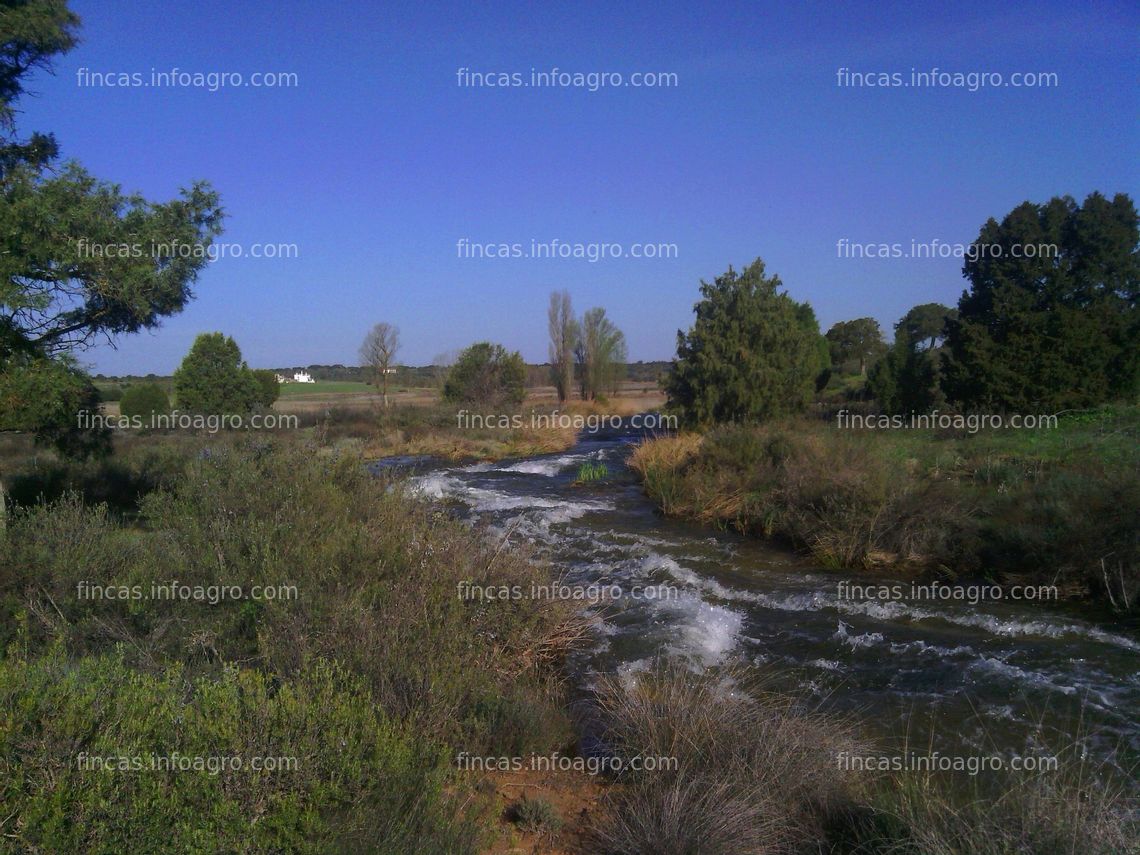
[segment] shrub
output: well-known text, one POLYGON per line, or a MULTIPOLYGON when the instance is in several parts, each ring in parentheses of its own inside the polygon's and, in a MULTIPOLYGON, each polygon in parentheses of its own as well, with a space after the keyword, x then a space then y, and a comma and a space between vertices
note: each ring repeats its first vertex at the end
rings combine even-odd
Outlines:
POLYGON ((280 393, 280 385, 275 372, 265 369, 252 370, 252 374, 257 383, 260 391, 256 403, 265 408, 270 408, 279 397, 280 393))
POLYGON ((601 679, 596 700, 601 742, 621 758, 675 758, 675 767, 622 774, 620 785, 606 790, 592 832, 596 851, 608 853, 660 853, 664 855, 794 852, 813 850, 824 840, 825 825, 848 804, 851 781, 837 769, 835 754, 857 744, 846 723, 801 709, 792 699, 767 694, 736 671, 696 676, 678 666, 660 666, 627 682, 613 676, 601 679))
POLYGON ((519 352, 509 353, 501 345, 482 342, 473 345, 464 350, 448 373, 443 390, 443 400, 452 403, 467 403, 485 406, 520 405, 525 397, 526 367, 519 352))
POLYGON ((555 808, 548 800, 540 798, 531 798, 524 794, 510 809, 511 818, 523 831, 536 834, 556 834, 562 826, 562 819, 555 808))
POLYGON ((346 846, 413 853, 474 852, 475 826, 459 817, 443 793, 444 755, 429 742, 412 740, 378 710, 362 681, 332 664, 315 662, 284 684, 256 671, 227 667, 216 680, 188 680, 177 665, 156 674, 137 674, 117 656, 68 661, 51 654, 39 660, 10 659, 0 663, 0 755, 7 770, 0 784, 7 840, 25 851, 141 851, 158 853, 287 851, 319 853, 346 846), (172 758, 197 767, 169 769, 172 758), (272 764, 275 769, 253 770, 254 762, 272 764))
MULTIPOLYGON (((384 710, 395 719, 414 719, 442 739, 470 738, 461 728, 480 699, 526 686, 539 699, 580 620, 567 605, 538 599, 496 604, 459 598, 459 583, 523 586, 548 581, 545 570, 522 555, 503 553, 461 524, 419 503, 397 483, 376 480, 352 457, 318 456, 270 441, 209 444, 187 465, 179 483, 143 497, 138 528, 127 528, 101 508, 87 509, 75 498, 16 512, 11 520, 9 547, 0 557, 0 588, 13 593, 1 624, 23 623, 25 642, 34 651, 59 643, 75 655, 99 654, 127 641, 130 663, 148 669, 167 661, 180 661, 201 673, 216 673, 220 662, 241 661, 287 677, 316 657, 335 658, 366 679, 384 710), (198 599, 99 599, 77 595, 82 582, 149 590, 172 579, 203 594, 198 599), (258 584, 282 592, 277 599, 249 599, 248 592, 258 584), (220 586, 241 588, 242 597, 220 596, 220 586)), ((497 733, 483 728, 478 737, 493 742, 497 733)))
POLYGON ((129 387, 123 392, 120 404, 120 413, 124 416, 146 420, 154 414, 166 414, 170 412, 170 401, 165 391, 158 384, 146 383, 129 387))
POLYGON ((185 411, 207 414, 245 414, 256 408, 262 400, 264 392, 255 376, 242 359, 240 349, 233 339, 219 332, 201 334, 196 339, 190 351, 174 374, 174 388, 178 406, 185 411))

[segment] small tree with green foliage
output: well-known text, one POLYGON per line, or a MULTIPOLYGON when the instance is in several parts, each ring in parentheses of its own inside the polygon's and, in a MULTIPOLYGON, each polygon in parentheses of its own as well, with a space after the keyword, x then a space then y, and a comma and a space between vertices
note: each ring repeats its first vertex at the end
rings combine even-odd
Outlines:
POLYGON ((868 317, 847 321, 842 321, 833 325, 825 335, 829 343, 832 364, 842 369, 849 365, 856 367, 859 374, 864 375, 869 365, 885 353, 886 347, 880 326, 876 320, 868 317))
POLYGON ((260 392, 257 404, 268 410, 278 400, 280 393, 280 385, 275 372, 267 369, 255 369, 252 373, 259 386, 260 392))
POLYGON ((520 406, 525 396, 526 365, 518 352, 509 352, 499 344, 480 342, 469 347, 461 353, 449 371, 443 389, 443 399, 451 403, 464 403, 485 406, 520 406))
POLYGON ((868 374, 866 387, 868 392, 878 403, 883 412, 892 414, 925 413, 945 404, 945 397, 941 390, 941 342, 946 324, 956 313, 951 309, 936 302, 913 307, 895 326, 895 339, 883 358, 875 363, 868 374))
POLYGON ((233 339, 219 332, 200 334, 174 375, 174 387, 178 407, 189 412, 208 414, 247 414, 258 407, 264 393, 260 384, 243 360, 238 346, 233 339))
POLYGON ((156 384, 145 383, 127 388, 124 392, 120 404, 120 412, 123 416, 147 419, 154 414, 166 414, 170 412, 170 403, 168 395, 162 387, 156 384))
POLYGON ((812 331, 799 304, 778 290, 782 284, 777 276, 766 277, 764 262, 758 259, 739 273, 731 268, 712 283, 701 281, 702 300, 695 305, 696 321, 688 333, 678 331, 677 357, 663 383, 671 408, 690 426, 764 419, 803 409, 810 400, 820 368, 818 325, 812 331))

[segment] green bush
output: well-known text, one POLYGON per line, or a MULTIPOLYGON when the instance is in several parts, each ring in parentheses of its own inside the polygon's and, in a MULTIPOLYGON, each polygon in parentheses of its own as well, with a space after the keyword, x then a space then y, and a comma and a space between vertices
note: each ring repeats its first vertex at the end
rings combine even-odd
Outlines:
POLYGON ((274 371, 263 369, 252 370, 253 377, 257 381, 260 392, 257 401, 263 408, 270 408, 279 397, 280 393, 280 384, 274 371))
POLYGON ((562 826, 562 819, 553 805, 548 800, 541 798, 532 798, 524 794, 510 809, 512 820, 525 832, 539 834, 553 834, 558 832, 562 826))
POLYGON ((243 360, 239 347, 232 338, 218 332, 199 334, 189 352, 173 375, 174 389, 179 408, 193 413, 210 414, 246 414, 261 405, 265 392, 258 380, 243 360))
POLYGON ((0 663, 0 756, 5 766, 0 795, 5 807, 5 842, 26 851, 179 853, 288 851, 320 853, 343 847, 407 853, 474 852, 475 826, 459 819, 442 792, 446 765, 439 747, 405 734, 379 711, 362 681, 330 663, 314 662, 285 684, 255 671, 228 666, 216 680, 189 680, 177 665, 152 675, 135 672, 118 655, 70 661, 51 655, 37 660, 10 659, 0 663), (276 768, 253 769, 255 762, 276 768))
POLYGON ((170 402, 165 390, 156 384, 146 383, 129 387, 123 392, 120 404, 120 413, 124 416, 146 420, 153 414, 166 414, 170 412, 170 402))
MULTIPOLYGON (((398 482, 372 478, 354 457, 342 458, 283 442, 245 439, 194 444, 160 483, 149 485, 131 517, 68 492, 54 502, 15 509, 0 560, 0 702, 0 764, 19 771, 0 798, 19 818, 21 848, 43 851, 316 851, 468 852, 478 820, 440 796, 446 758, 463 751, 511 755, 565 748, 571 742, 558 669, 582 621, 567 604, 546 600, 481 602, 459 596, 460 584, 524 587, 550 580, 545 570, 525 556, 502 551, 459 522, 414 499, 398 482), (114 753, 302 754, 310 760, 305 775, 274 779, 180 775, 176 781, 118 773, 75 776, 63 760, 81 750, 114 753), (152 585, 176 581, 191 598, 156 597, 152 585), (250 598, 254 585, 277 586, 278 598, 250 598)), ((468 798, 467 781, 451 779, 448 790, 468 798)))
POLYGON ((122 387, 112 383, 111 385, 97 386, 100 400, 104 402, 116 402, 121 400, 124 391, 122 387))
POLYGON ((147 668, 152 662, 180 661, 203 673, 215 673, 219 661, 242 661, 288 677, 313 657, 335 658, 367 679, 387 713, 397 718, 413 718, 443 738, 465 738, 459 726, 476 700, 517 685, 539 687, 560 655, 559 634, 577 620, 572 610, 551 601, 527 600, 495 604, 460 598, 459 583, 510 585, 548 581, 544 569, 520 555, 499 552, 461 524, 417 502, 398 485, 372 478, 355 458, 318 455, 284 444, 244 441, 203 446, 173 487, 161 487, 142 498, 137 526, 128 527, 104 508, 85 508, 77 498, 16 511, 10 519, 8 548, 0 556, 0 587, 14 596, 0 626, 22 625, 26 644, 36 651, 58 641, 74 656, 98 654, 128 639, 132 664, 147 668), (172 580, 203 592, 201 599, 101 599, 78 595, 83 582, 149 590, 172 580), (260 584, 283 592, 277 599, 249 599, 248 592, 260 584), (241 599, 217 596, 222 586, 243 591, 241 599))
POLYGON ((466 403, 484 406, 519 406, 525 397, 526 366, 518 352, 509 353, 500 345, 481 341, 464 350, 448 373, 443 389, 442 398, 449 403, 466 403))

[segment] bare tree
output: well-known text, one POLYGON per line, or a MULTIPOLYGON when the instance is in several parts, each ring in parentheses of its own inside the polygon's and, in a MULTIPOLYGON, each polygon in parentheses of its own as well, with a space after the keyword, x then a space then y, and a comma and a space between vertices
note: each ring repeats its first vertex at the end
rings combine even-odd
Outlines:
POLYGON ((392 364, 400 345, 398 327, 384 322, 375 325, 368 333, 360 349, 360 355, 363 365, 372 369, 382 389, 383 407, 388 408, 388 375, 394 372, 392 364))
POLYGON ((549 354, 552 377, 560 403, 569 398, 573 384, 574 358, 574 349, 578 334, 578 324, 573 315, 570 295, 567 291, 551 292, 548 313, 548 326, 550 338, 549 354))
POLYGON ((457 360, 460 351, 457 348, 437 354, 432 360, 433 378, 436 385, 441 391, 445 383, 448 372, 457 360))

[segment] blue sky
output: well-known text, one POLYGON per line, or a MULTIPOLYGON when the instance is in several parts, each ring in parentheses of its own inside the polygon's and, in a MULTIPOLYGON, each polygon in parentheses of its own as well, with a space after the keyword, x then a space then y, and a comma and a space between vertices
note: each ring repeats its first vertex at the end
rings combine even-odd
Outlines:
POLYGON ((252 367, 356 362, 357 346, 372 323, 388 320, 402 329, 401 363, 426 364, 436 355, 486 338, 520 350, 530 362, 546 359, 545 309, 550 290, 568 288, 579 311, 600 304, 626 333, 632 359, 670 359, 678 327, 689 327, 700 281, 761 256, 795 298, 812 302, 822 325, 871 314, 888 329, 912 304, 956 301, 964 286, 960 259, 852 259, 837 256, 836 241, 970 243, 983 222, 1028 199, 1138 191, 1137 50, 1140 10, 1134 3, 939 4, 726 3, 561 4, 381 3, 78 2, 83 44, 57 62, 55 76, 37 75, 23 104, 22 130, 52 130, 64 150, 98 176, 162 201, 197 177, 213 182, 229 215, 224 243, 294 244, 296 258, 217 260, 202 273, 193 303, 160 328, 81 355, 93 369, 106 374, 172 372, 198 332, 220 330, 234 336, 252 367), (1058 85, 1044 88, 865 88, 837 86, 837 70, 903 72, 935 68, 952 72, 1054 72, 1058 85), (523 72, 555 68, 570 72, 673 72, 678 85, 660 88, 483 88, 458 86, 457 70, 523 72), (456 253, 459 239, 496 243, 674 243, 676 259, 464 259, 456 253), (81 87, 80 72, 143 72, 174 69, 186 72, 294 72, 296 88, 81 87))

